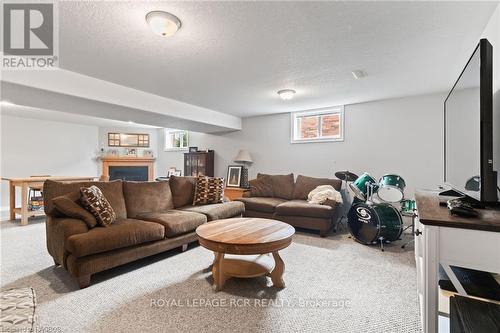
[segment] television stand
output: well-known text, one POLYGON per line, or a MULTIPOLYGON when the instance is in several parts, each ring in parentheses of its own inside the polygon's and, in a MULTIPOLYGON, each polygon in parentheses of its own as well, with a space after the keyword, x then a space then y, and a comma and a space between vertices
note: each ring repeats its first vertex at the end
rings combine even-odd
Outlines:
POLYGON ((455 288, 461 296, 468 296, 467 292, 450 266, 453 266, 500 274, 500 209, 489 208, 482 210, 478 210, 479 217, 472 218, 450 215, 448 209, 438 206, 438 191, 417 191, 415 196, 417 211, 415 238, 415 252, 417 271, 417 286, 423 331, 427 333, 438 333, 438 296, 439 266, 441 265, 455 288))

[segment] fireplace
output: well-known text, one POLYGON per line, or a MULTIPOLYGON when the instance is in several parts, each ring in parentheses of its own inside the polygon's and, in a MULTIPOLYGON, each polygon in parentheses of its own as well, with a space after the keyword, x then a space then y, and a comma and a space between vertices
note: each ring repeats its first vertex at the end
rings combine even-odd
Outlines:
POLYGON ((146 157, 102 157, 102 175, 109 177, 109 180, 114 180, 119 179, 133 181, 150 181, 154 180, 154 158, 146 157))
POLYGON ((117 180, 117 179, 133 181, 148 181, 148 166, 111 166, 108 168, 109 176, 109 180, 117 180))

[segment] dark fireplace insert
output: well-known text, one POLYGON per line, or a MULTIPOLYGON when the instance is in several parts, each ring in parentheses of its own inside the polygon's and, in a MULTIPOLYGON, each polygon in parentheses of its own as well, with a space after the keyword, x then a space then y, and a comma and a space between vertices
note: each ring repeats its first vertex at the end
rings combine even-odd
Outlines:
POLYGON ((118 179, 132 181, 148 181, 148 166, 109 166, 109 180, 116 180, 118 179))

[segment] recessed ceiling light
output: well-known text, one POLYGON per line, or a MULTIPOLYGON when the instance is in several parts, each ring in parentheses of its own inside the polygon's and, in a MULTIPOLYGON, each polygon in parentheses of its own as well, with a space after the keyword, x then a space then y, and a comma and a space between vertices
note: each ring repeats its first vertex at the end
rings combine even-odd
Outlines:
POLYGON ((178 17, 170 13, 163 11, 151 11, 146 16, 146 20, 152 31, 158 35, 165 37, 171 37, 179 30, 181 26, 181 22, 178 17))
POLYGON ((285 90, 280 90, 276 93, 280 96, 281 99, 285 100, 289 100, 293 98, 296 92, 295 90, 289 89, 283 89, 285 90))
POLYGON ((11 102, 2 100, 1 103, 3 106, 14 106, 15 104, 11 102))
POLYGON ((126 123, 133 124, 135 124, 135 122, 130 120, 126 123))
POLYGON ((367 73, 365 71, 361 70, 356 70, 352 71, 352 74, 354 78, 358 80, 363 78, 367 76, 367 73))

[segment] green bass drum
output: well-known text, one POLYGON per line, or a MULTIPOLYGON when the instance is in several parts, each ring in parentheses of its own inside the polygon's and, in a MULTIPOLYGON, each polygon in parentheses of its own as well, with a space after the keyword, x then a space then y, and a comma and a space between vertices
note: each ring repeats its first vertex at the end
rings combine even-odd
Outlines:
POLYGON ((376 243, 381 239, 385 241, 397 241, 401 235, 403 228, 402 218, 399 212, 395 208, 388 204, 367 204, 362 202, 353 205, 348 214, 348 224, 351 235, 359 242, 365 244, 372 244, 376 243))

